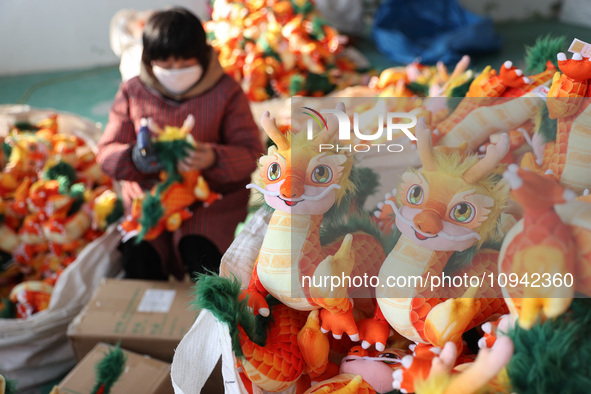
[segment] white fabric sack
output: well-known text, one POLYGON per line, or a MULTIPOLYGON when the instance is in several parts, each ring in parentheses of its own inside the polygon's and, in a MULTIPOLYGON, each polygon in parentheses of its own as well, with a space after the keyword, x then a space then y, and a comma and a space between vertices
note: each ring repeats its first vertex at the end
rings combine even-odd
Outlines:
POLYGON ((248 286, 264 237, 271 216, 271 212, 259 209, 236 237, 231 245, 223 256, 220 269, 220 275, 229 278, 234 275, 241 281, 242 289, 248 286))
POLYGON ((236 370, 230 335, 227 325, 220 323, 210 311, 202 310, 192 327, 179 344, 175 353, 171 369, 171 378, 173 387, 176 394, 199 394, 204 386, 221 356, 222 360, 222 371, 224 382, 225 392, 231 394, 238 394, 247 393, 236 370))
POLYGON ((9 379, 15 380, 20 392, 32 387, 60 377, 69 371, 77 363, 66 333, 68 325, 88 301, 92 293, 102 278, 115 276, 121 269, 119 261, 120 257, 117 249, 121 236, 114 223, 105 234, 88 245, 80 254, 77 259, 64 270, 56 283, 51 299, 49 308, 26 319, 0 319, 0 370, 9 379))

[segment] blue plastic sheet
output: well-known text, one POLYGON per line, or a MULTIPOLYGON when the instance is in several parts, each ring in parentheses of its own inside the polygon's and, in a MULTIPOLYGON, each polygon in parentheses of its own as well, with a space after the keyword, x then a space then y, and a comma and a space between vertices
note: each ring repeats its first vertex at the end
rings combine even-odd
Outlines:
POLYGON ((438 61, 442 61, 447 64, 454 64, 465 54, 474 54, 494 51, 499 49, 501 45, 501 38, 495 30, 492 20, 469 12, 459 5, 456 0, 385 0, 379 7, 375 16, 372 34, 378 49, 396 63, 407 64, 417 60, 424 64, 433 64, 438 61))

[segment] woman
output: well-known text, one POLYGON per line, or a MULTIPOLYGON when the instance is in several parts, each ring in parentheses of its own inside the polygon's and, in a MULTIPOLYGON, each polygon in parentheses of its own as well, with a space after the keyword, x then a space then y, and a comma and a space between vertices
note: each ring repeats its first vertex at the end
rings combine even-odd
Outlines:
POLYGON ((117 180, 123 181, 123 197, 128 213, 134 197, 140 196, 158 182, 159 167, 149 158, 138 153, 136 142, 141 118, 152 118, 157 125, 180 126, 190 113, 196 120, 192 133, 199 147, 177 166, 180 171, 199 169, 212 189, 223 195, 223 199, 206 208, 199 202, 191 206, 192 217, 186 220, 175 233, 165 232, 154 241, 137 243, 133 238, 122 245, 123 263, 127 278, 148 279, 166 279, 170 273, 180 280, 187 270, 191 274, 207 269, 217 271, 221 257, 232 241, 236 225, 245 219, 249 194, 245 188, 262 150, 258 129, 252 117, 247 99, 238 84, 223 71, 212 48, 208 46, 202 24, 196 16, 180 7, 154 13, 146 23, 143 34, 143 49, 140 75, 122 83, 114 101, 105 131, 99 143, 97 159, 105 173, 117 180))

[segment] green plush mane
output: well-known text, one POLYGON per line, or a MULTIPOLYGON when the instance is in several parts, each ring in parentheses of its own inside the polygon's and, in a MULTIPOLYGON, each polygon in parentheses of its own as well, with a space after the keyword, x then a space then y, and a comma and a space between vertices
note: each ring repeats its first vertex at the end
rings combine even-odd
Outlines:
POLYGON ((117 344, 113 349, 109 349, 102 360, 96 365, 96 382, 91 394, 109 394, 112 387, 123 373, 127 357, 117 344))
MULTIPOLYGON (((236 357, 244 357, 240 343, 238 326, 240 326, 248 336, 252 342, 260 346, 264 346, 266 341, 267 331, 268 326, 272 321, 272 317, 253 316, 253 311, 247 307, 247 299, 239 300, 240 293, 241 289, 239 280, 234 276, 230 279, 213 274, 210 275, 200 274, 197 277, 197 282, 194 288, 195 299, 192 305, 197 309, 204 309, 208 310, 220 321, 228 325, 232 343, 233 350, 236 357)), ((270 307, 278 302, 273 298, 268 296, 267 301, 270 307)))
POLYGON ((141 231, 138 235, 136 241, 139 243, 148 231, 156 226, 164 214, 164 207, 162 206, 161 197, 162 192, 176 182, 182 182, 182 178, 176 167, 179 160, 182 160, 188 156, 188 150, 195 149, 187 140, 179 139, 180 140, 154 142, 154 147, 157 152, 164 171, 166 175, 166 180, 156 186, 155 191, 146 195, 142 204, 142 214, 139 220, 141 227, 141 231))
POLYGON ((552 37, 552 35, 546 35, 548 36, 538 38, 533 46, 529 47, 526 47, 526 72, 531 73, 538 73, 543 72, 546 68, 546 64, 549 59, 557 69, 558 67, 556 55, 563 50, 566 39, 564 36, 552 37))
POLYGON ((548 393, 588 393, 591 386, 591 376, 589 372, 591 363, 591 339, 589 332, 591 325, 591 299, 574 299, 568 312, 555 319, 549 319, 527 330, 522 329, 517 326, 508 333, 515 345, 514 355, 507 367, 507 371, 513 391, 521 394, 548 393))

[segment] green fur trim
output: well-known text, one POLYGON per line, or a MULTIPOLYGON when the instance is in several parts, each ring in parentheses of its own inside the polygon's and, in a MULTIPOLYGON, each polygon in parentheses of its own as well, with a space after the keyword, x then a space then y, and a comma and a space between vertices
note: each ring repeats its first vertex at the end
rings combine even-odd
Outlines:
POLYGON ((187 140, 183 139, 178 139, 180 140, 154 142, 154 147, 158 154, 159 159, 162 164, 167 175, 171 178, 173 178, 175 174, 178 175, 177 166, 177 162, 187 157, 189 150, 193 150, 194 148, 187 140))
POLYGON ((5 389, 4 394, 17 394, 17 385, 15 381, 14 380, 10 380, 5 378, 5 385, 6 385, 5 389))
POLYGON ((71 215, 79 211, 81 207, 85 202, 85 188, 84 184, 80 183, 75 183, 77 184, 72 185, 69 191, 69 196, 74 199, 74 201, 69 210, 67 215, 71 215))
MULTIPOLYGON (((220 321, 228 325, 232 342, 233 351, 236 356, 240 358, 244 357, 240 344, 238 326, 242 327, 252 342, 260 346, 265 346, 268 325, 272 322, 271 317, 265 318, 259 315, 254 316, 252 310, 247 307, 247 298, 239 302, 239 298, 241 291, 241 286, 239 280, 234 276, 229 279, 210 273, 209 275, 205 274, 198 274, 196 277, 196 284, 194 288, 194 297, 193 305, 194 309, 204 309, 209 311, 220 321)), ((268 302, 271 308, 272 302, 268 302)))
MULTIPOLYGON (((470 86, 474 80, 474 78, 473 78, 468 81, 464 83, 453 88, 450 92, 449 97, 465 97, 467 93, 469 90, 470 86)), ((459 100, 456 101, 459 103, 459 100)))
POLYGON ((142 203, 142 213, 139 219, 142 229, 136 238, 136 242, 140 242, 148 231, 156 226, 164 214, 164 208, 161 203, 161 195, 157 192, 155 196, 151 193, 146 195, 142 203))
POLYGON ((526 47, 526 73, 539 73, 545 71, 547 61, 550 60, 558 69, 557 59, 556 55, 563 50, 566 40, 565 36, 552 37, 552 35, 546 35, 548 36, 538 38, 533 46, 526 47))
POLYGON ((320 240, 322 245, 326 245, 347 234, 358 232, 364 232, 376 238, 381 244, 387 254, 396 245, 391 236, 386 237, 383 233, 370 218, 369 215, 363 216, 356 215, 343 218, 343 222, 333 221, 322 225, 320 232, 320 240))
POLYGON ((311 24, 311 28, 310 37, 312 40, 316 40, 318 41, 323 40, 326 36, 325 32, 324 32, 323 28, 327 23, 322 18, 315 16, 317 17, 312 18, 311 24))
POLYGON ((69 164, 65 162, 61 161, 60 162, 49 168, 45 171, 44 177, 49 180, 57 180, 60 184, 60 194, 66 194, 70 186, 76 182, 77 177, 75 169, 69 164))
POLYGON ((11 302, 9 298, 6 298, 0 297, 0 319, 11 319, 16 318, 16 304, 11 302))
POLYGON ((308 73, 307 77, 305 80, 305 90, 310 93, 317 92, 321 92, 328 93, 332 91, 336 88, 336 85, 331 82, 327 74, 322 74, 308 73))
POLYGON ((159 159, 163 166, 166 177, 166 181, 161 183, 156 186, 155 192, 148 194, 142 203, 142 213, 139 221, 142 227, 141 231, 136 238, 137 243, 141 242, 147 231, 148 231, 156 226, 164 214, 164 208, 161 203, 161 194, 171 185, 176 182, 182 182, 182 178, 177 169, 177 163, 188 156, 188 151, 195 148, 185 139, 178 139, 180 140, 154 142, 154 147, 158 154, 159 159))
POLYGON ((305 87, 306 82, 304 76, 300 75, 301 74, 296 74, 290 78, 289 89, 290 95, 295 95, 299 92, 303 90, 305 87))
POLYGON ((407 89, 411 90, 413 93, 419 96, 424 97, 428 96, 429 92, 429 86, 425 84, 421 84, 416 82, 412 82, 406 85, 407 89))
POLYGON ((7 143, 3 141, 2 144, 2 154, 3 154, 5 158, 9 158, 11 154, 12 150, 12 146, 7 143))
POLYGON ((106 218, 107 225, 114 223, 120 219, 124 214, 124 206, 121 198, 119 196, 116 201, 113 209, 109 215, 106 218))
POLYGON ((545 142, 552 142, 556 140, 557 130, 557 119, 552 119, 549 117, 549 113, 548 109, 546 105, 544 105, 540 114, 541 119, 539 129, 538 131, 543 138, 545 142))
POLYGON ((67 194, 72 184, 71 179, 64 175, 59 175, 57 176, 58 186, 58 192, 63 195, 67 194))
POLYGON ((14 123, 14 127, 18 129, 19 131, 24 132, 31 131, 35 131, 39 130, 39 127, 27 121, 19 121, 14 123))
POLYGON ((296 0, 290 0, 291 3, 295 14, 301 14, 306 15, 311 12, 315 10, 314 4, 310 1, 306 0, 301 6, 298 5, 296 0))
POLYGON ((376 172, 369 168, 360 168, 353 165, 349 178, 354 185, 354 193, 348 193, 343 197, 338 205, 336 204, 324 214, 323 224, 328 224, 333 220, 341 221, 342 218, 349 215, 353 212, 359 212, 363 211, 363 207, 368 197, 375 193, 379 185, 379 177, 376 172))
POLYGON ((103 359, 95 366, 96 374, 96 382, 91 394, 96 394, 101 388, 103 389, 102 394, 109 394, 112 387, 119 378, 123 372, 127 358, 119 346, 119 343, 113 348, 108 350, 103 359))
POLYGON ((521 394, 548 393, 587 393, 591 385, 591 376, 588 369, 591 364, 591 338, 588 331, 591 326, 591 299, 574 299, 568 312, 557 318, 548 320, 536 325, 528 331, 517 326, 508 333, 514 343, 515 348, 514 355, 506 368, 513 391, 521 394))

